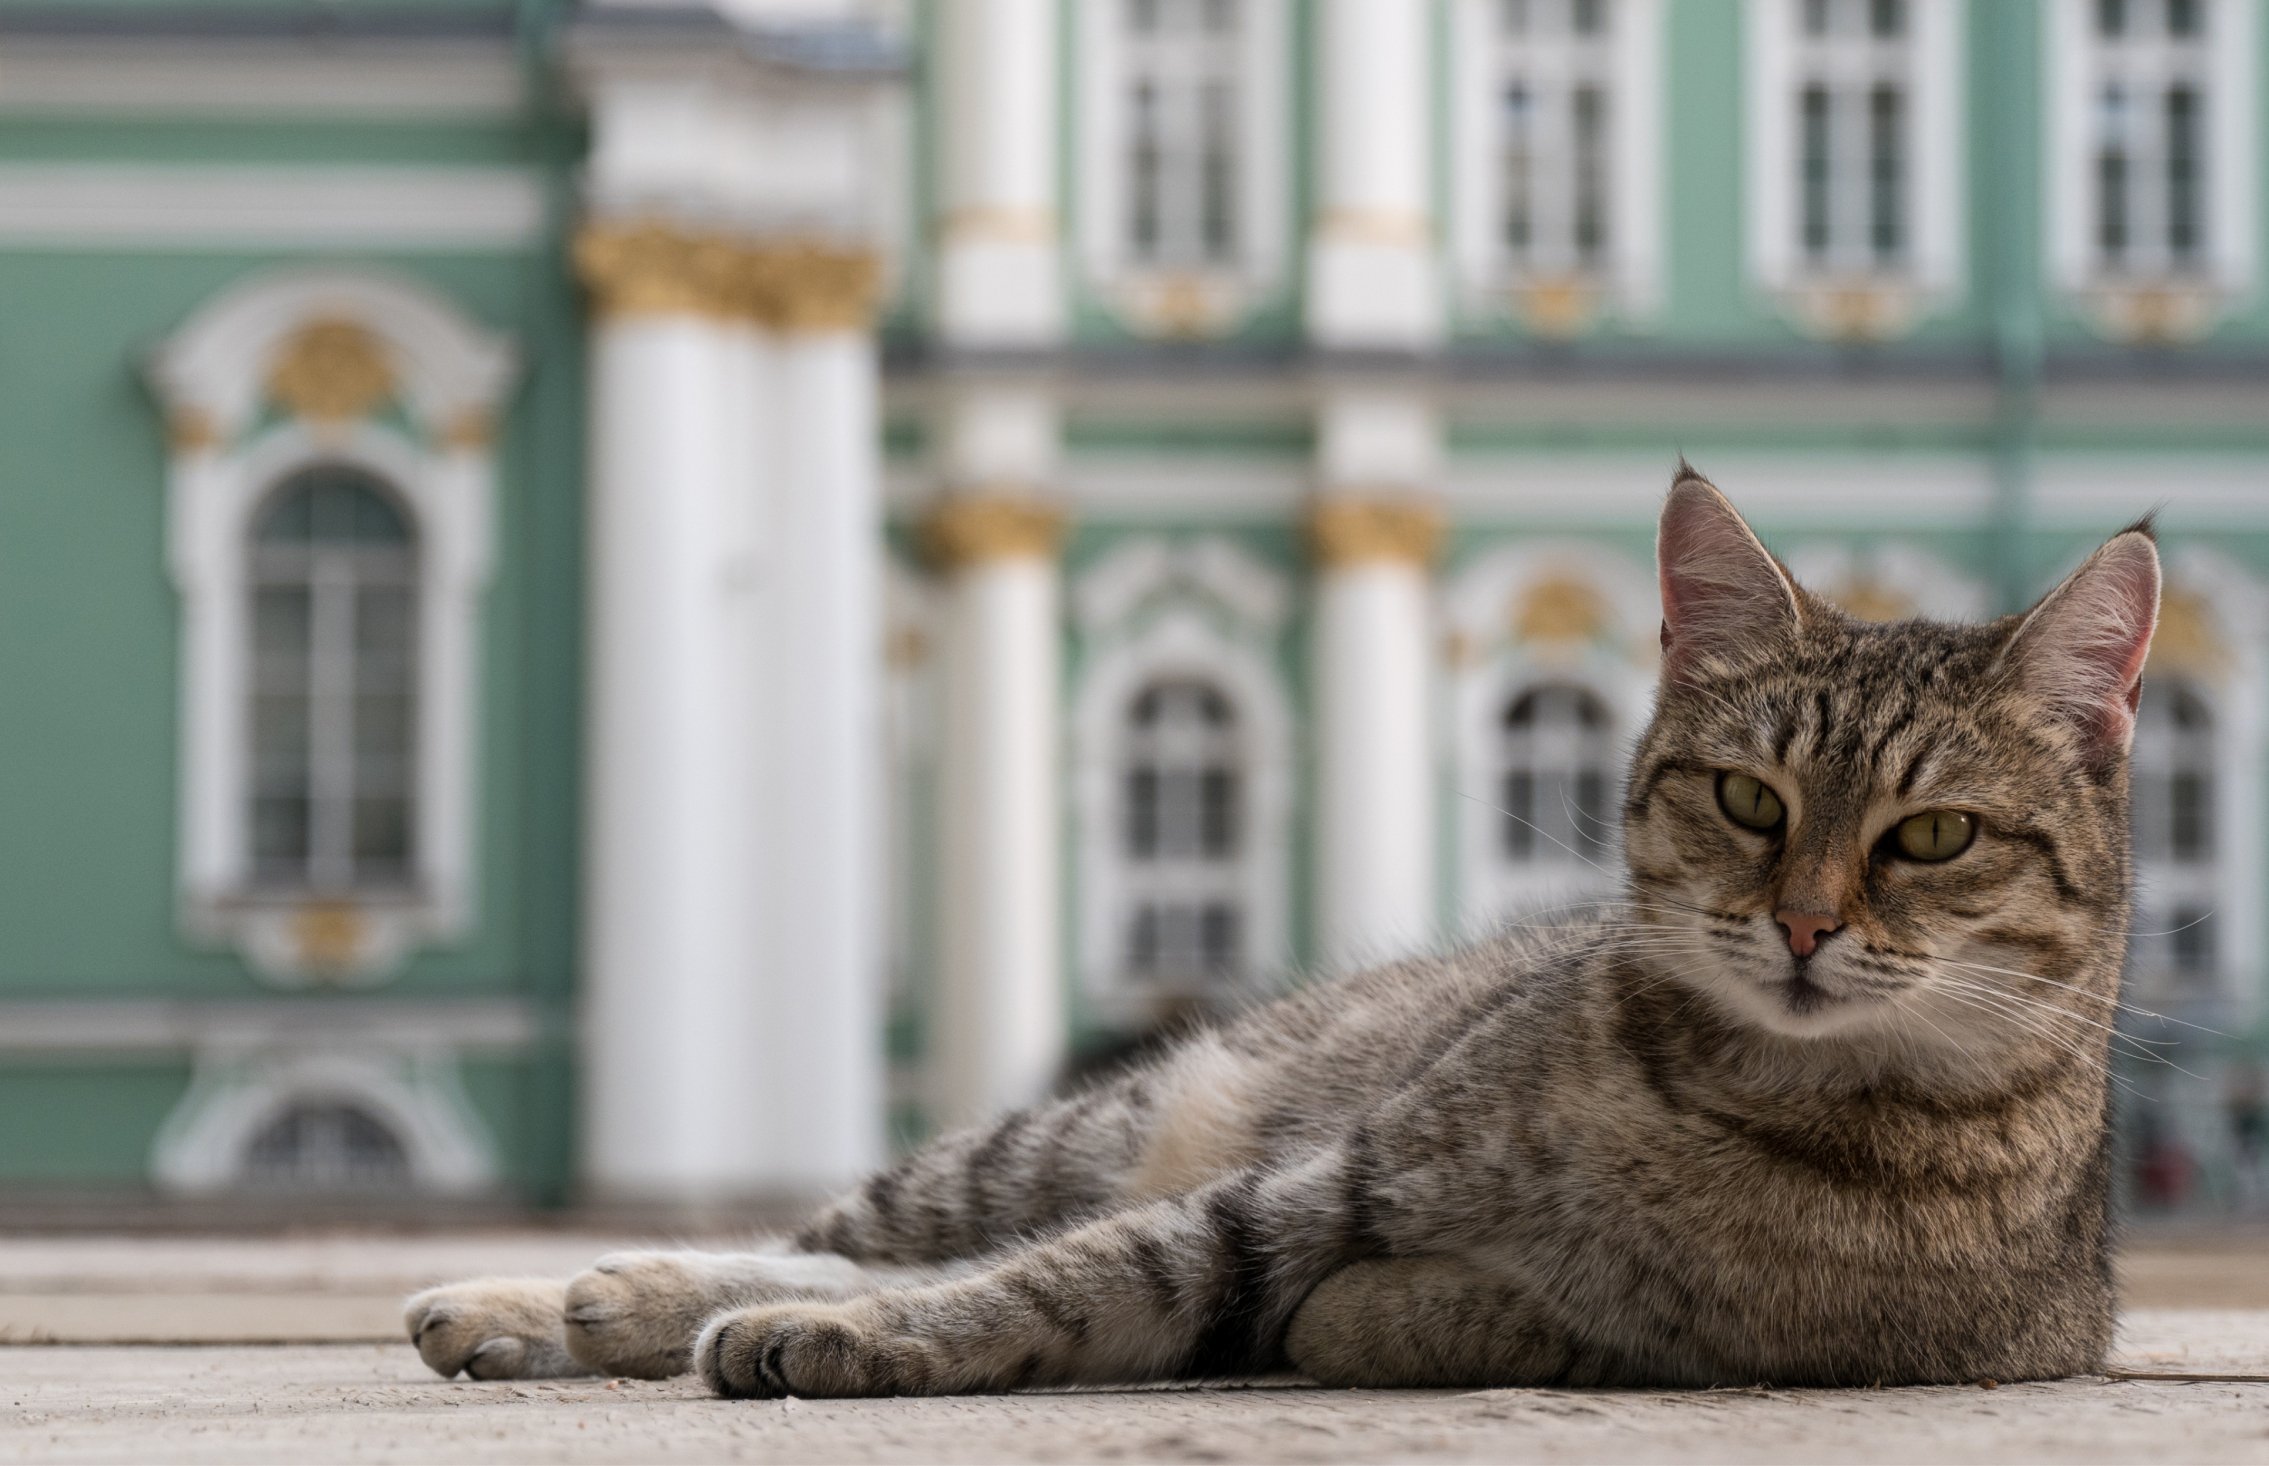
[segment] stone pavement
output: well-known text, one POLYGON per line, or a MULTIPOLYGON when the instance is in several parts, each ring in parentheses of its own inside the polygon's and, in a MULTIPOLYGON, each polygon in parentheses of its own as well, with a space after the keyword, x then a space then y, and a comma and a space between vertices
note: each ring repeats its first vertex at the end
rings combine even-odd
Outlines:
MULTIPOLYGON (((720 1402, 689 1382, 444 1383, 394 1337, 400 1292, 433 1278, 490 1270, 565 1271, 610 1245, 589 1236, 494 1234, 435 1238, 318 1237, 232 1241, 0 1239, 0 1362, 0 1461, 824 1461, 828 1462, 1537 1460, 1542 1461, 2269 1461, 2269 1384, 2111 1378, 1980 1388, 1854 1391, 1573 1392, 1569 1391, 1363 1392, 1272 1383, 937 1400, 720 1402)), ((2121 1365, 2150 1374, 2269 1374, 2269 1245, 2260 1242, 2144 1251, 2131 1258, 2121 1365)))

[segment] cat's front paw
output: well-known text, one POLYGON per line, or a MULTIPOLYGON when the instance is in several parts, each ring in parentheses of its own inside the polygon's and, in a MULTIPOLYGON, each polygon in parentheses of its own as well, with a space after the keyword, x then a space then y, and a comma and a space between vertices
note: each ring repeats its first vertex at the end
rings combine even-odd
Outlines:
POLYGON ((696 1253, 625 1252, 608 1255, 569 1282, 565 1295, 566 1346, 576 1358, 603 1374, 652 1379, 672 1377, 688 1371, 693 1343, 705 1320, 734 1300, 721 1295, 712 1268, 696 1253))
POLYGON ((738 1398, 821 1397, 863 1397, 941 1393, 939 1357, 929 1345, 879 1326, 871 1311, 854 1305, 793 1304, 750 1308, 723 1314, 708 1323, 695 1345, 694 1363, 703 1380, 719 1395, 738 1398))
POLYGON ((570 1355, 565 1337, 563 1284, 547 1279, 487 1279, 432 1288, 412 1296, 405 1305, 405 1326, 423 1362, 447 1379, 462 1373, 473 1379, 556 1378, 588 1374, 590 1370, 570 1355))

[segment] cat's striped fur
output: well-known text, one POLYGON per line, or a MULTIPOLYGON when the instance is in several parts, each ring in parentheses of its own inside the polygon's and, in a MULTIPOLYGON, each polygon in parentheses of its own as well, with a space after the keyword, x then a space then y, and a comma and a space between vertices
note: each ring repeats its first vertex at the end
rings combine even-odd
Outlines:
POLYGON ((466 1283, 412 1300, 410 1328, 442 1373, 669 1372, 690 1366, 731 1395, 932 1393, 1243 1372, 1282 1364, 1344 1384, 1898 1382, 2036 1378, 2098 1368, 2110 1337, 2105 1064, 2128 913, 2125 759, 2136 681, 2156 610, 2157 561, 2147 528, 2119 535, 2028 616, 1981 626, 1859 623, 1797 588, 1713 488, 1683 467, 1664 514, 1665 672, 1657 712, 1634 757, 1624 813, 1629 896, 1446 958, 1412 961, 1310 989, 1195 1037, 1145 1067, 933 1144, 867 1181, 773 1251, 736 1256, 620 1254, 571 1283, 466 1283), (1907 860, 1886 844, 1909 813, 1947 807, 1975 817, 1975 845, 1941 864, 1907 860), (1728 770, 1762 779, 1787 806, 1777 832, 1737 824, 1716 792, 1728 770), (1834 924, 1801 959, 1794 911, 1834 924))

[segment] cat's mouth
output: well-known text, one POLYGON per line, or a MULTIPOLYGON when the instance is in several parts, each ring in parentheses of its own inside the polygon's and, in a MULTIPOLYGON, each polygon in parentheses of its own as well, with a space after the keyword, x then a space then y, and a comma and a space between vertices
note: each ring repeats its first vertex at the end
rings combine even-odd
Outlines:
POLYGON ((1791 1014, 1802 1017, 1815 1014, 1826 1008, 1844 1001, 1842 997, 1813 981, 1802 966, 1798 966, 1792 974, 1781 984, 1782 998, 1791 1014))

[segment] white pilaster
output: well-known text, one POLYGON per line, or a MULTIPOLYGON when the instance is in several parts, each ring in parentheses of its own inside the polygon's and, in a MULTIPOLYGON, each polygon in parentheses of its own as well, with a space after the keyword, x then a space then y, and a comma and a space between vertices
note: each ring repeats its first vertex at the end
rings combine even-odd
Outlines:
POLYGON ((878 848, 885 761, 879 699, 881 583, 880 441, 874 345, 867 330, 836 326, 779 336, 773 510, 778 557, 771 565, 768 694, 777 708, 767 749, 770 940, 761 978, 762 1010, 751 1062, 761 1071, 761 1170, 772 1184, 807 1191, 840 1186, 882 1158, 883 1018, 881 1007, 882 865, 878 848))
POLYGON ((1061 331, 1063 311, 1056 181, 1058 165, 1058 0, 956 0, 935 10, 943 202, 938 220, 937 324, 947 338, 962 344, 1042 344, 1061 331))
POLYGON ((927 526, 931 550, 942 566, 946 709, 942 746, 940 976, 931 1022, 933 1118, 945 1126, 969 1122, 1041 1095, 1062 1064, 1067 1038, 1059 912, 1061 857, 1058 769, 1061 646, 1056 515, 1035 487, 1053 480, 1057 444, 1056 409, 1045 387, 992 383, 962 389, 941 414, 936 472, 956 489, 939 500, 927 526))
POLYGON ((1307 313, 1309 338, 1321 345, 1420 348, 1439 340, 1442 316, 1431 205, 1432 6, 1389 0, 1320 0, 1316 8, 1318 56, 1317 206, 1310 228, 1307 313))
POLYGON ((1436 425, 1427 402, 1411 390, 1341 390, 1327 394, 1319 410, 1319 489, 1310 524, 1317 561, 1314 684, 1316 744, 1316 915, 1320 949, 1326 968, 1342 969, 1425 947, 1436 933, 1435 818, 1430 725, 1431 610, 1429 568, 1439 524, 1425 490, 1435 476, 1436 425))
POLYGON ((589 93, 593 136, 584 196, 595 217, 577 252, 593 297, 585 956, 583 977, 584 1179, 598 1190, 678 1201, 836 1187, 879 1160, 883 1135, 874 795, 884 777, 879 727, 879 426, 871 322, 877 267, 870 249, 874 72, 803 71, 777 44, 785 28, 846 23, 845 4, 769 2, 719 12, 769 29, 747 53, 688 30, 681 17, 620 3, 570 36, 570 51, 589 93))
POLYGON ((587 1180, 609 1193, 696 1200, 755 1188, 759 1088, 747 1043, 758 1027, 759 865, 761 670, 756 635, 751 470, 762 454, 754 415, 739 390, 761 374, 754 334, 692 311, 601 316, 591 343, 590 403, 587 776, 585 837, 584 1168, 587 1180))

